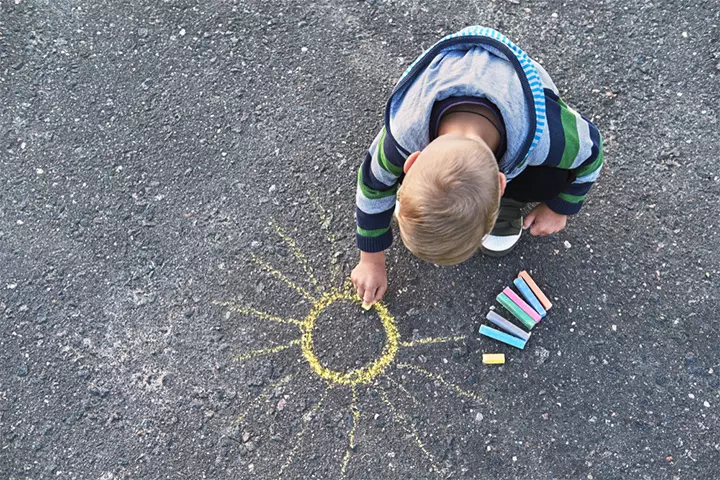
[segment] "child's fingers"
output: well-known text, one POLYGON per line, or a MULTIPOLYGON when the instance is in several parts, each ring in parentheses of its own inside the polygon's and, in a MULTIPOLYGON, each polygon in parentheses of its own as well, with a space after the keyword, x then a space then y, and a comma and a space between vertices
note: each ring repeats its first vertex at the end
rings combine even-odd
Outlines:
POLYGON ((376 302, 381 300, 386 292, 387 288, 387 285, 383 285, 379 287, 376 293, 376 297, 375 300, 376 302))
POLYGON ((539 225, 536 221, 536 224, 535 222, 530 230, 531 235, 536 236, 546 236, 550 234, 550 230, 548 229, 547 225, 539 225))
POLYGON ((363 297, 363 303, 369 305, 375 303, 376 299, 376 293, 378 289, 373 287, 373 288, 366 289, 364 294, 363 297))
MULTIPOLYGON (((523 229, 527 229, 531 227, 533 224, 535 220, 535 213, 533 209, 524 219, 523 224, 523 229)), ((531 233, 532 235, 532 230, 531 233)))
POLYGON ((357 287, 358 296, 364 299, 365 294, 366 292, 364 287, 360 284, 358 284, 357 287))

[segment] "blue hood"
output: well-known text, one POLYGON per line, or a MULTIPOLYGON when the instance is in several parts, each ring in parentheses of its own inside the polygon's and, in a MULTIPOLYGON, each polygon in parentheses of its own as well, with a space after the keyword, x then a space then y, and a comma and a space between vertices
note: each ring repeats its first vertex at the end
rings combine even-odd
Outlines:
POLYGON ((554 91, 555 86, 541 67, 533 62, 526 54, 500 33, 489 27, 469 27, 442 39, 415 60, 403 74, 393 90, 386 107, 385 122, 387 132, 406 156, 412 152, 424 149, 429 143, 429 121, 433 103, 451 96, 472 96, 486 98, 496 105, 503 117, 507 134, 507 151, 499 161, 499 168, 511 179, 524 169, 528 157, 543 137, 546 129, 544 83, 554 91))

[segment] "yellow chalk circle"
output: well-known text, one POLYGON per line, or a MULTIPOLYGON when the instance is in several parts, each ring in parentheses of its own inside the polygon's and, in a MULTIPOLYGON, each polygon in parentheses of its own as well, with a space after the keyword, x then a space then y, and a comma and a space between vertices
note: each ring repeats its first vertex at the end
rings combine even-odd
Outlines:
POLYGON ((383 325, 386 336, 385 344, 381 353, 380 357, 361 368, 345 372, 335 371, 322 365, 313 350, 313 331, 319 314, 333 303, 340 301, 352 302, 357 304, 363 302, 350 290, 344 291, 333 291, 324 295, 314 303, 308 315, 304 320, 301 328, 303 332, 301 342, 301 348, 302 352, 313 371, 328 382, 345 385, 367 384, 383 372, 394 359, 398 349, 400 335, 393 317, 384 305, 377 303, 373 305, 383 325))
POLYGON ((505 362, 505 355, 502 353, 498 354, 483 354, 482 357, 482 362, 485 364, 504 364, 505 362))

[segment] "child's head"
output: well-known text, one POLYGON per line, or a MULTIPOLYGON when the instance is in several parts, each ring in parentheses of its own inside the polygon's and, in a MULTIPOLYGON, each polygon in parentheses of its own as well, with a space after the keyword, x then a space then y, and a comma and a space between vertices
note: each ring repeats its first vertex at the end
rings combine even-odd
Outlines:
POLYGON ((442 135, 429 144, 425 149, 410 156, 406 163, 406 175, 398 195, 398 208, 397 217, 403 242, 412 253, 425 260, 440 265, 450 265, 459 263, 471 257, 479 247, 483 239, 491 230, 496 220, 500 197, 505 185, 504 175, 499 174, 496 159, 489 147, 483 141, 458 135, 442 135))

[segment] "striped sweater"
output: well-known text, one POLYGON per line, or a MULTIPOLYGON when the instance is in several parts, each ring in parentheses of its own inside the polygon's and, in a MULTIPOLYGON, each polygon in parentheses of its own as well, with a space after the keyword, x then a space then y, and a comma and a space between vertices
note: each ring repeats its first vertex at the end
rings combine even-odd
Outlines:
POLYGON ((502 34, 490 28, 475 26, 445 37, 417 58, 401 76, 386 104, 384 126, 374 140, 358 173, 358 184, 356 197, 357 243, 359 249, 368 252, 382 251, 392 244, 392 235, 390 227, 398 184, 402 180, 404 162, 411 152, 423 150, 430 141, 429 122, 434 102, 453 96, 468 96, 488 98, 502 113, 507 137, 507 148, 498 165, 510 182, 528 166, 550 166, 573 171, 575 179, 558 197, 546 203, 554 212, 567 215, 577 213, 600 172, 603 161, 601 136, 597 128, 586 118, 571 108, 559 97, 557 89, 545 70, 502 34))

